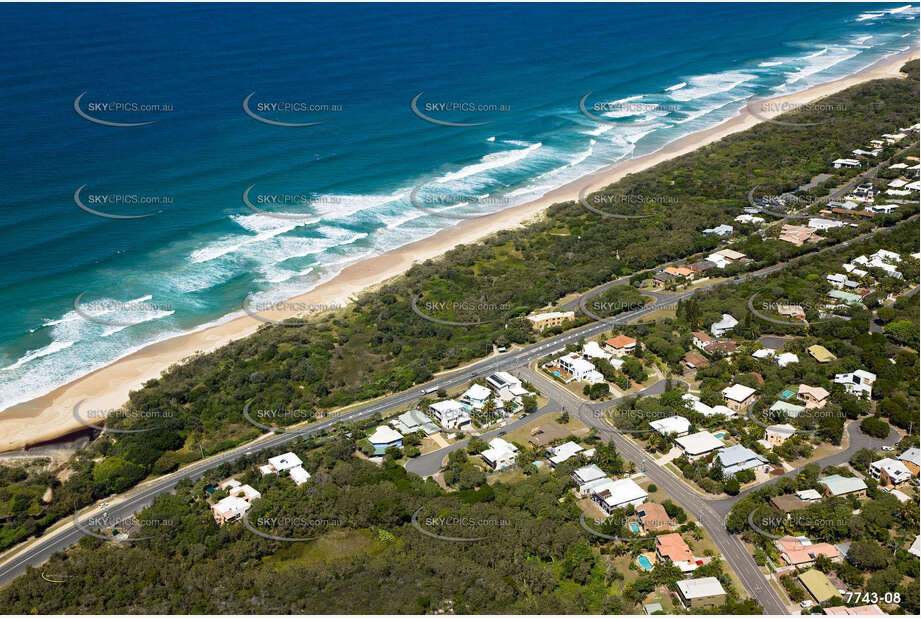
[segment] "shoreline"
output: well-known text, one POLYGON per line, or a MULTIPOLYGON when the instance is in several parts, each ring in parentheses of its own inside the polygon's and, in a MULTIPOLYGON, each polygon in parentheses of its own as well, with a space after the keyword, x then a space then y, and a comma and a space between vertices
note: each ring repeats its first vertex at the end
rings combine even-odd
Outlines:
MULTIPOLYGON (((918 48, 885 57, 856 73, 794 93, 762 100, 773 104, 776 111, 752 113, 744 104, 736 115, 714 127, 686 135, 649 154, 615 163, 554 189, 538 199, 479 218, 464 220, 441 230, 429 237, 349 265, 329 280, 285 302, 305 306, 331 306, 348 304, 352 297, 375 288, 406 271, 414 264, 438 257, 459 244, 470 244, 504 229, 516 228, 540 216, 553 204, 577 200, 580 192, 589 186, 594 191, 616 182, 629 174, 641 171, 678 156, 686 154, 783 113, 787 104, 802 105, 870 80, 899 77, 899 69, 905 62, 918 57, 918 48)), ((88 428, 74 418, 73 407, 84 399, 86 408, 118 409, 127 402, 129 392, 140 388, 144 382, 157 378, 172 365, 183 362, 195 354, 209 352, 253 333, 266 322, 244 315, 214 325, 154 343, 59 387, 44 395, 0 411, 0 452, 22 449, 56 439, 88 428)), ((261 315, 277 320, 292 316, 296 311, 260 311, 261 315)))

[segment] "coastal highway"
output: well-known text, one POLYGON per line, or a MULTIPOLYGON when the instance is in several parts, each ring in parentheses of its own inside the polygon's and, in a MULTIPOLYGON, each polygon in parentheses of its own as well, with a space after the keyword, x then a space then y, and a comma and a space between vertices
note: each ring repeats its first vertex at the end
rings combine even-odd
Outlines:
MULTIPOLYGON (((92 508, 82 511, 80 515, 108 513, 110 519, 118 520, 129 516, 150 504, 157 495, 173 491, 179 480, 199 478, 206 471, 244 456, 281 445, 297 437, 311 435, 325 431, 339 424, 366 418, 382 412, 408 407, 422 397, 419 388, 449 388, 465 384, 475 377, 498 371, 513 371, 518 368, 526 368, 531 362, 554 352, 561 351, 569 344, 604 333, 614 324, 629 322, 727 281, 709 281, 694 289, 672 294, 653 292, 654 303, 599 322, 592 322, 534 344, 481 360, 420 386, 355 407, 348 411, 301 428, 275 434, 267 434, 254 441, 191 464, 173 473, 148 481, 113 499, 105 510, 92 508)), ((752 596, 758 599, 769 613, 782 609, 773 590, 766 589, 763 578, 755 578, 745 564, 754 565, 739 541, 727 535, 721 518, 703 508, 704 502, 673 476, 654 465, 647 455, 625 440, 619 440, 618 447, 624 455, 653 474, 662 473, 662 487, 669 491, 695 514, 702 513, 700 521, 716 541, 752 596)), ((43 535, 5 553, 0 568, 0 585, 4 585, 30 567, 42 564, 55 553, 75 544, 84 534, 71 519, 60 523, 43 535)), ((765 276, 784 268, 795 261, 817 255, 813 252, 787 263, 782 263, 736 277, 735 282, 765 276)), ((822 252, 848 245, 874 233, 869 233, 840 244, 824 248, 822 252)), ((628 277, 607 283, 604 287, 627 284, 628 277)), ((588 299, 599 294, 600 286, 583 295, 588 299)), ((585 403, 575 398, 578 407, 585 403)), ((600 416, 595 416, 596 423, 600 423, 600 416)))

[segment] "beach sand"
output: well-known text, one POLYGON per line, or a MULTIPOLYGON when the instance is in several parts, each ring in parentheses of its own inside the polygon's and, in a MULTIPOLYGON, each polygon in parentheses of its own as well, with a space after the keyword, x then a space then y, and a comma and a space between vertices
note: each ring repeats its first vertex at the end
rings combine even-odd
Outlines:
MULTIPOLYGON (((899 69, 907 60, 919 57, 917 49, 885 58, 859 73, 794 94, 769 99, 771 106, 752 106, 757 115, 744 105, 736 116, 715 127, 686 136, 651 154, 621 162, 553 190, 538 200, 506 209, 489 216, 460 222, 424 239, 349 266, 329 281, 291 300, 290 304, 303 306, 348 304, 350 298, 404 272, 415 263, 437 257, 459 244, 470 244, 500 230, 513 228, 537 217, 552 204, 575 200, 587 186, 594 190, 608 185, 624 177, 744 130, 795 105, 803 105, 865 81, 900 76, 899 69)), ((130 391, 138 389, 144 382, 158 377, 170 366, 200 352, 208 352, 254 332, 265 323, 247 315, 198 331, 159 342, 129 355, 40 397, 0 412, 0 452, 22 448, 66 435, 86 428, 74 416, 74 406, 83 400, 82 409, 116 409, 125 405, 130 391)), ((276 320, 289 317, 297 311, 259 311, 260 315, 276 320)))

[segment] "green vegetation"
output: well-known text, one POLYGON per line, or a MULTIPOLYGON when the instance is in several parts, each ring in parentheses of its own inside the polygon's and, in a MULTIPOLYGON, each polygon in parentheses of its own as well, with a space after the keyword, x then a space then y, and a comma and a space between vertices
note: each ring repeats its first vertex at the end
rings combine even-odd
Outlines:
MULTIPOLYGON (((241 412, 246 402, 265 409, 306 411, 290 417, 291 422, 324 416, 334 408, 406 389, 430 379, 434 373, 489 354, 493 346, 532 341, 536 338, 522 314, 552 305, 565 297, 619 277, 639 273, 664 262, 698 255, 724 242, 699 231, 737 215, 754 185, 779 189, 796 187, 829 170, 829 162, 884 132, 917 121, 918 62, 908 64, 909 79, 880 80, 854 87, 823 100, 842 112, 822 113, 820 125, 796 129, 765 123, 626 178, 600 192, 606 196, 644 195, 669 197, 642 205, 616 198, 608 202, 648 210, 654 217, 626 220, 598 216, 574 202, 553 205, 545 219, 519 229, 500 232, 478 244, 459 246, 441 258, 413 266, 405 275, 360 298, 347 309, 327 314, 308 326, 266 326, 253 335, 174 367, 130 396, 129 408, 144 412, 110 421, 112 426, 153 431, 102 437, 75 458, 66 480, 55 487, 54 500, 29 522, 20 518, 4 521, 0 548, 45 528, 71 511, 151 475, 157 475, 257 437, 261 431, 245 420, 241 412), (462 310, 433 312, 438 318, 463 320, 470 303, 490 307, 480 318, 494 321, 457 328, 423 319, 411 309, 415 298, 424 303, 448 302, 462 310), (116 456, 115 464, 98 461, 116 456)), ((763 267, 813 250, 754 235, 734 245, 753 259, 748 265, 730 267, 724 274, 763 267)), ((897 307, 886 330, 897 342, 906 342, 908 328, 900 324, 912 310, 897 307)), ((906 205, 891 215, 876 217, 875 224, 887 226, 912 214, 918 206, 906 205)), ((845 181, 852 172, 842 170, 816 190, 817 194, 845 181)), ((639 362, 624 366, 624 374, 638 382, 646 377, 639 362)), ((836 240, 868 229, 870 224, 862 223, 859 228, 841 228, 832 235, 836 240)), ((817 112, 801 110, 788 116, 799 122, 811 122, 817 112)), ((588 321, 581 315, 573 325, 588 321)))

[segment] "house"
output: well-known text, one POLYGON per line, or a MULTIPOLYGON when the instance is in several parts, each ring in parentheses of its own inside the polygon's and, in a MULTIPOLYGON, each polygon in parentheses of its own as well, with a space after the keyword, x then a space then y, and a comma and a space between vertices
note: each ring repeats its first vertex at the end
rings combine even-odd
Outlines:
POLYGON ((220 525, 237 520, 249 509, 251 505, 246 499, 236 496, 227 496, 211 506, 211 511, 216 522, 220 525))
POLYGON ((414 433, 421 432, 428 436, 441 430, 428 416, 418 410, 410 410, 398 416, 395 420, 391 421, 391 425, 404 436, 414 433))
POLYGON ((756 468, 763 466, 769 462, 766 459, 757 453, 746 447, 737 444, 720 450, 716 455, 722 465, 723 473, 726 477, 734 476, 738 471, 756 468))
POLYGON ((397 431, 386 425, 380 425, 375 430, 368 438, 371 445, 374 449, 374 455, 381 455, 385 454, 387 449, 393 447, 398 448, 402 448, 402 440, 403 436, 397 431))
POLYGON ((849 279, 846 274, 826 274, 826 280, 833 286, 838 289, 845 288, 855 289, 859 286, 859 282, 849 279))
POLYGON ((479 384, 472 384, 459 398, 459 402, 477 410, 482 410, 492 395, 491 390, 479 384))
POLYGON ((911 554, 916 556, 921 557, 921 535, 917 535, 910 547, 907 551, 911 554))
POLYGON ((690 369, 697 369, 708 366, 709 362, 701 355, 695 352, 687 352, 683 358, 683 363, 690 369))
POLYGON ((582 352, 582 356, 595 359, 596 358, 602 359, 608 361, 612 358, 612 353, 604 350, 596 341, 589 341, 583 345, 582 352))
POLYGON ((775 508, 780 511, 787 513, 801 509, 807 506, 807 503, 796 496, 787 494, 772 497, 770 500, 770 504, 775 508))
POLYGON ((695 276, 695 271, 685 266, 668 266, 663 269, 663 271, 674 276, 676 278, 680 278, 691 279, 695 276))
POLYGON ((821 555, 835 561, 840 561, 840 555, 835 546, 828 543, 818 543, 814 544, 806 537, 785 537, 774 541, 781 553, 781 557, 787 564, 799 568, 808 568, 814 565, 816 558, 821 555))
POLYGON ((718 579, 714 577, 705 577, 707 578, 690 579, 676 582, 679 600, 687 609, 707 607, 716 607, 724 605, 726 600, 726 593, 718 579))
POLYGON ((691 333, 692 337, 692 341, 695 346, 704 351, 707 351, 707 347, 716 341, 706 333, 701 331, 695 331, 691 333))
POLYGON ((555 468, 559 464, 584 451, 583 447, 571 440, 556 447, 550 447, 546 449, 546 453, 551 466, 555 468))
POLYGON ((744 412, 755 400, 756 390, 747 386, 739 384, 734 384, 729 387, 723 388, 722 393, 727 406, 731 409, 737 412, 744 412))
POLYGON ((899 179, 895 179, 888 183, 887 186, 898 189, 903 187, 908 184, 909 184, 907 180, 899 179))
POLYGON ((445 430, 460 429, 471 422, 471 418, 465 407, 459 402, 453 399, 449 399, 444 401, 434 403, 429 405, 429 411, 445 430))
POLYGON ((716 252, 712 255, 730 263, 737 262, 746 258, 745 254, 731 249, 723 249, 716 252))
POLYGON ((827 363, 838 359, 834 355, 824 347, 816 344, 808 347, 806 351, 811 356, 819 363, 827 363))
POLYGON ((675 523, 668 515, 664 507, 658 503, 646 502, 636 508, 636 512, 640 523, 647 533, 652 532, 666 530, 670 530, 674 527, 675 523))
POLYGON ((651 603, 643 606, 644 615, 653 615, 659 613, 667 613, 662 606, 661 603, 651 603))
POLYGON ((691 424, 689 420, 677 415, 676 415, 648 422, 651 427, 664 436, 672 435, 677 436, 682 436, 687 435, 691 424))
POLYGON ((854 159, 837 159, 833 161, 833 166, 835 169, 846 168, 857 168, 861 166, 861 161, 854 159))
POLYGON ((592 383, 597 383, 603 381, 603 376, 598 372, 593 364, 575 353, 570 353, 559 358, 556 362, 562 369, 572 375, 575 381, 586 381, 592 383))
POLYGON ((872 462, 869 467, 870 476, 876 480, 883 486, 897 486, 907 482, 911 479, 912 474, 905 464, 900 461, 889 458, 884 458, 879 460, 872 462))
POLYGON ((637 341, 633 338, 623 335, 617 335, 617 336, 604 341, 604 349, 617 357, 622 357, 626 355, 631 354, 635 351, 637 341))
POLYGON ((736 217, 734 221, 745 224, 761 224, 765 222, 765 219, 761 217, 755 216, 751 214, 743 214, 736 217))
POLYGON ((779 367, 783 368, 789 365, 794 363, 798 363, 798 356, 793 353, 782 353, 775 358, 775 362, 779 367))
POLYGON ((246 500, 249 501, 260 498, 261 494, 259 491, 247 484, 243 484, 228 490, 228 494, 231 496, 241 497, 246 500))
POLYGON ((808 489, 804 490, 800 490, 795 492, 797 497, 805 502, 810 503, 814 503, 818 502, 822 500, 822 496, 817 490, 813 489, 808 489))
POLYGON ((486 379, 486 386, 498 395, 507 392, 514 396, 522 396, 530 393, 522 386, 522 382, 516 377, 508 372, 501 371, 489 375, 486 379))
POLYGON ((702 230, 703 235, 730 236, 733 232, 733 227, 725 224, 721 224, 717 226, 712 228, 702 230))
POLYGON ((674 565, 679 567, 684 572, 688 572, 697 568, 695 558, 690 548, 683 539, 679 533, 670 533, 662 535, 656 536, 655 545, 655 550, 656 556, 659 561, 670 560, 674 565))
POLYGON ((880 204, 878 205, 874 205, 870 207, 873 213, 877 213, 886 214, 890 214, 900 207, 898 204, 880 204))
POLYGON ((888 615, 880 609, 878 605, 874 604, 873 605, 853 606, 854 607, 841 606, 827 607, 823 610, 826 615, 888 615))
POLYGON ((575 315, 573 311, 568 311, 564 312, 552 312, 537 314, 526 318, 530 323, 532 327, 535 331, 539 332, 545 329, 563 325, 568 322, 574 321, 575 315))
POLYGON ((721 320, 711 325, 710 329, 713 336, 718 338, 723 336, 727 332, 731 331, 739 323, 732 315, 723 313, 721 320))
POLYGON ((312 476, 301 466, 296 466, 288 471, 289 475, 297 486, 299 486, 307 482, 312 476))
POLYGON ((810 218, 806 226, 807 227, 814 230, 826 230, 838 227, 843 227, 846 223, 836 220, 821 218, 810 218))
POLYGON ((800 384, 797 395, 797 399, 804 402, 807 410, 812 409, 820 409, 825 407, 830 392, 821 387, 812 387, 804 384, 800 384))
POLYGON ((783 224, 778 240, 790 243, 798 247, 808 242, 819 242, 823 238, 817 234, 815 230, 805 226, 798 226, 787 224, 783 224))
POLYGON ((596 464, 590 464, 573 471, 571 477, 579 489, 580 496, 586 496, 589 492, 583 488, 592 483, 607 478, 606 473, 599 468, 596 464))
POLYGON ((769 408, 770 412, 782 412, 789 418, 796 418, 807 409, 803 406, 800 406, 782 401, 777 401, 769 408))
POLYGON ((272 472, 277 473, 287 471, 295 467, 302 466, 302 462, 298 456, 291 452, 267 459, 272 472))
POLYGON ((486 464, 498 471, 510 467, 516 463, 518 448, 514 445, 498 437, 489 441, 489 448, 479 453, 486 464))
POLYGON ((791 304, 778 304, 777 311, 780 316, 800 320, 806 320, 806 315, 802 305, 791 304))
POLYGON ((814 569, 811 569, 805 572, 800 573, 798 578, 804 587, 817 603, 823 603, 836 596, 841 596, 824 574, 814 569))
POLYGON ((724 447, 724 443, 719 440, 708 431, 700 431, 700 432, 676 439, 677 443, 689 460, 693 461, 704 457, 712 452, 724 447))
POLYGON ((571 434, 569 430, 562 426, 554 423, 539 425, 532 431, 528 441, 534 445, 539 447, 548 445, 556 440, 564 438, 571 434))
POLYGON ((850 306, 858 306, 862 304, 862 297, 856 294, 840 290, 830 290, 827 295, 831 298, 841 301, 850 306))
POLYGON ((835 383, 844 385, 846 392, 859 398, 871 399, 872 395, 872 385, 876 379, 876 375, 870 372, 863 370, 856 370, 855 372, 836 374, 834 378, 835 383))
POLYGON ((654 284, 658 287, 662 287, 670 283, 677 278, 673 275, 664 271, 660 271, 653 274, 652 279, 654 284))
POLYGON ((844 477, 837 474, 820 479, 818 482, 825 487, 826 496, 835 497, 853 494, 859 498, 866 497, 867 485, 862 479, 854 477, 844 477))
POLYGON ((907 449, 899 456, 899 460, 905 465, 914 476, 919 476, 919 471, 921 471, 921 451, 917 448, 913 447, 908 449, 907 449))
POLYGON ((609 516, 615 509, 625 507, 630 503, 635 507, 643 503, 649 494, 631 479, 627 478, 614 481, 609 480, 595 487, 591 491, 592 498, 609 516))
POLYGON ((694 272, 696 275, 700 275, 716 267, 716 265, 714 262, 707 260, 700 260, 691 264, 688 264, 687 268, 694 272))
POLYGON ((770 445, 769 448, 775 446, 782 445, 785 441, 796 433, 796 429, 791 424, 781 424, 777 425, 771 425, 766 428, 764 440, 770 445))

